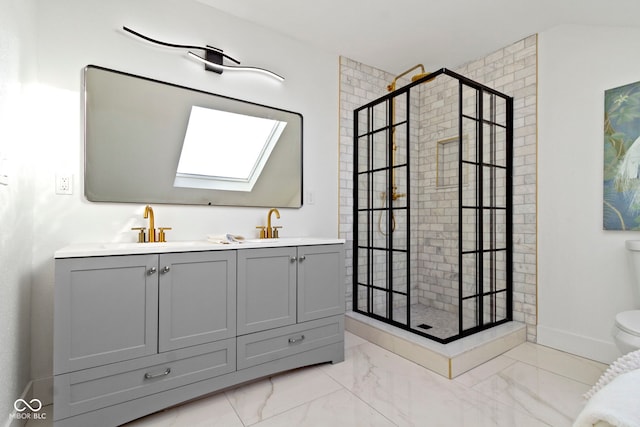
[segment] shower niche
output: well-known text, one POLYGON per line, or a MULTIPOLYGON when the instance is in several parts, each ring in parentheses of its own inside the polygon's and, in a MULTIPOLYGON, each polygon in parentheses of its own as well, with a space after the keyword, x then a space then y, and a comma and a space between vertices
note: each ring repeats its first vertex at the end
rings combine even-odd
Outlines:
POLYGON ((389 88, 392 92, 359 108, 354 111, 354 233, 353 310, 442 343, 446 343, 505 322, 512 320, 512 174, 513 98, 444 68, 429 74, 421 73, 405 86, 395 90, 395 81, 389 88))

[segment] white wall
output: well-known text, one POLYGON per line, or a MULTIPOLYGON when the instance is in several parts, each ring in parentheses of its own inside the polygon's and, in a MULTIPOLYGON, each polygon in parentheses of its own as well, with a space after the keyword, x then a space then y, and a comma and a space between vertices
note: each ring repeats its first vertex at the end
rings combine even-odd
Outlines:
MULTIPOLYGON (((223 13, 191 0, 109 0, 38 0, 38 77, 40 85, 39 137, 36 142, 37 168, 36 180, 33 315, 32 341, 33 349, 32 374, 34 378, 46 378, 52 373, 53 255, 55 250, 70 243, 104 241, 134 241, 136 235, 129 230, 131 226, 143 224, 143 204, 108 204, 87 202, 82 195, 82 153, 80 97, 81 69, 88 64, 94 64, 302 113, 304 117, 304 190, 313 192, 314 204, 306 204, 300 209, 281 209, 282 236, 312 236, 337 237, 338 209, 337 180, 338 146, 337 142, 338 64, 337 57, 223 13), (184 51, 155 47, 125 34, 120 29, 124 24, 154 38, 173 42, 217 46, 249 65, 262 66, 287 77, 284 84, 260 75, 226 72, 222 76, 204 71, 201 65, 187 58, 184 51), (72 196, 54 195, 54 175, 60 171, 69 171, 74 174, 75 192, 72 196)), ((156 225, 173 227, 167 238, 174 240, 203 239, 208 233, 231 232, 255 237, 255 226, 265 223, 267 209, 222 207, 156 205, 155 210, 156 225)))
POLYGON ((628 239, 640 239, 638 232, 602 231, 603 136, 604 90, 640 80, 640 29, 575 26, 560 26, 539 35, 539 149, 538 153, 539 199, 538 211, 539 219, 539 305, 538 342, 550 346, 604 362, 609 362, 620 356, 611 337, 615 314, 626 309, 639 308, 640 302, 633 299, 631 274, 624 243, 628 239))
POLYGON ((9 185, 0 185, 0 366, 2 370, 0 377, 0 426, 10 422, 9 416, 15 401, 27 387, 30 377, 30 357, 31 271, 32 221, 33 187, 28 165, 30 152, 28 127, 25 127, 29 85, 35 77, 35 62, 32 54, 35 47, 34 31, 35 21, 35 9, 32 1, 0 0, 0 155, 8 159, 9 175, 9 185))
POLYGON ((14 0, 0 0, 0 156, 8 158, 9 176, 9 185, 0 185, 0 409, 0 425, 7 425, 15 400, 20 397, 30 381, 30 332, 32 219, 33 185, 29 173, 28 162, 30 153, 28 129, 23 126, 28 103, 28 88, 35 75, 34 46, 35 9, 32 1, 14 0))

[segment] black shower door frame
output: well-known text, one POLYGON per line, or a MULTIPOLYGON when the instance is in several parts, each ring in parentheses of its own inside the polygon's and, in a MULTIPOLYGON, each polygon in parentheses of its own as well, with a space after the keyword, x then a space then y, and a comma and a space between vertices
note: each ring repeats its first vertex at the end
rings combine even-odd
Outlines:
POLYGON ((512 275, 512 242, 513 226, 512 222, 513 118, 513 98, 447 69, 443 68, 354 110, 353 235, 353 311, 442 343, 447 343, 512 320, 513 316, 512 275), (459 137, 458 182, 458 213, 459 217, 458 244, 459 270, 458 309, 459 323, 458 334, 443 339, 411 327, 410 309, 411 305, 411 256, 410 197, 411 191, 410 168, 410 90, 418 85, 424 84, 441 74, 456 78, 459 83, 459 103, 458 134, 463 136, 464 120, 475 122, 475 147, 476 157, 473 161, 463 158, 463 138, 459 137), (374 230, 375 216, 386 212, 386 230, 393 230, 394 212, 405 211, 406 219, 406 248, 394 248, 393 232, 386 233, 386 247, 374 247, 374 230), (389 164, 392 157, 394 130, 399 126, 406 126, 406 164, 389 164), (406 170, 406 205, 395 206, 391 189, 394 170, 406 170), (476 246, 471 250, 463 249, 463 215, 465 211, 474 213, 475 219, 476 246), (475 205, 468 205, 463 198, 463 167, 475 168, 476 184, 475 205), (463 293, 463 260, 464 256, 475 258, 475 292, 470 295, 463 293), (385 167, 378 167, 374 164, 372 147, 374 137, 384 132, 387 146, 387 161, 385 167), (395 290, 393 272, 394 255, 402 254, 406 264, 406 291, 395 290), (373 284, 374 269, 373 252, 385 252, 386 274, 386 283, 384 287, 373 284), (386 172, 386 206, 374 207, 374 174, 386 172), (505 134, 506 163, 501 165, 494 162, 495 146, 495 131, 499 126, 505 134), (494 192, 496 171, 504 168, 506 186, 503 206, 497 206, 494 192), (494 272, 497 253, 502 253, 504 257, 506 288, 498 290, 495 286, 496 278, 494 272), (476 325, 465 329, 463 321, 463 302, 475 299, 475 319, 476 325), (462 90, 466 87, 476 92, 476 114, 465 114, 462 90), (396 123, 393 111, 394 100, 404 94, 406 101, 406 119, 396 123), (505 218, 505 234, 504 245, 498 245, 495 240, 497 211, 502 211, 505 218), (406 298, 406 323, 394 319, 393 304, 395 298, 406 298), (386 292, 386 309, 384 315, 373 312, 374 291, 386 292), (506 313, 503 319, 495 319, 495 300, 497 293, 505 293, 506 313), (374 107, 385 104, 387 118, 385 126, 374 128, 374 107), (505 124, 500 124, 495 117, 495 98, 502 98, 505 103, 505 124), (366 206, 359 206, 359 184, 362 177, 366 178, 367 190, 366 206), (366 241, 360 241, 359 215, 367 215, 366 241), (359 153, 360 148, 366 149, 367 165, 365 170, 359 170, 359 153), (366 289, 366 310, 359 307, 359 287, 366 289), (366 273, 361 271, 358 264, 360 251, 366 251, 366 273), (359 115, 366 109, 366 131, 361 133, 359 127, 359 115), (490 299, 490 314, 484 312, 484 303, 486 298, 490 299), (489 194, 484 194, 484 179, 489 180, 489 194), (484 158, 485 144, 489 144, 489 159, 484 158), (485 278, 484 263, 489 262, 489 275, 485 278), (359 283, 361 272, 366 276, 366 283, 359 283), (484 228, 485 218, 488 214, 488 231, 484 228), (487 231, 490 238, 485 246, 484 236, 487 231), (485 141, 485 129, 488 128, 488 141, 485 141), (487 96, 490 106, 483 105, 487 96), (484 116, 488 108, 489 117, 484 116))

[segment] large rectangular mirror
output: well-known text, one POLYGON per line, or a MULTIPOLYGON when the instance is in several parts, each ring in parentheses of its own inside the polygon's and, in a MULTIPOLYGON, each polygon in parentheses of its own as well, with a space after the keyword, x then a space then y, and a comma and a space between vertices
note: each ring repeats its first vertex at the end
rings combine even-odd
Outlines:
POLYGON ((96 66, 90 65, 84 69, 85 194, 88 200, 96 202, 164 203, 271 207, 301 207, 302 200, 302 116, 297 113, 240 100, 96 66))

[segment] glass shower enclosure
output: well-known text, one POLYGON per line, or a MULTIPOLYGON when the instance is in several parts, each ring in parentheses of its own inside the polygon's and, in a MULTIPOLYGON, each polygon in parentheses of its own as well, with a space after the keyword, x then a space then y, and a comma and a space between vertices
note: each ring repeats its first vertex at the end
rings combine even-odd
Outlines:
POLYGON ((353 310, 442 343, 446 343, 502 323, 512 320, 512 178, 513 98, 449 70, 443 68, 354 110, 354 219, 353 310))

